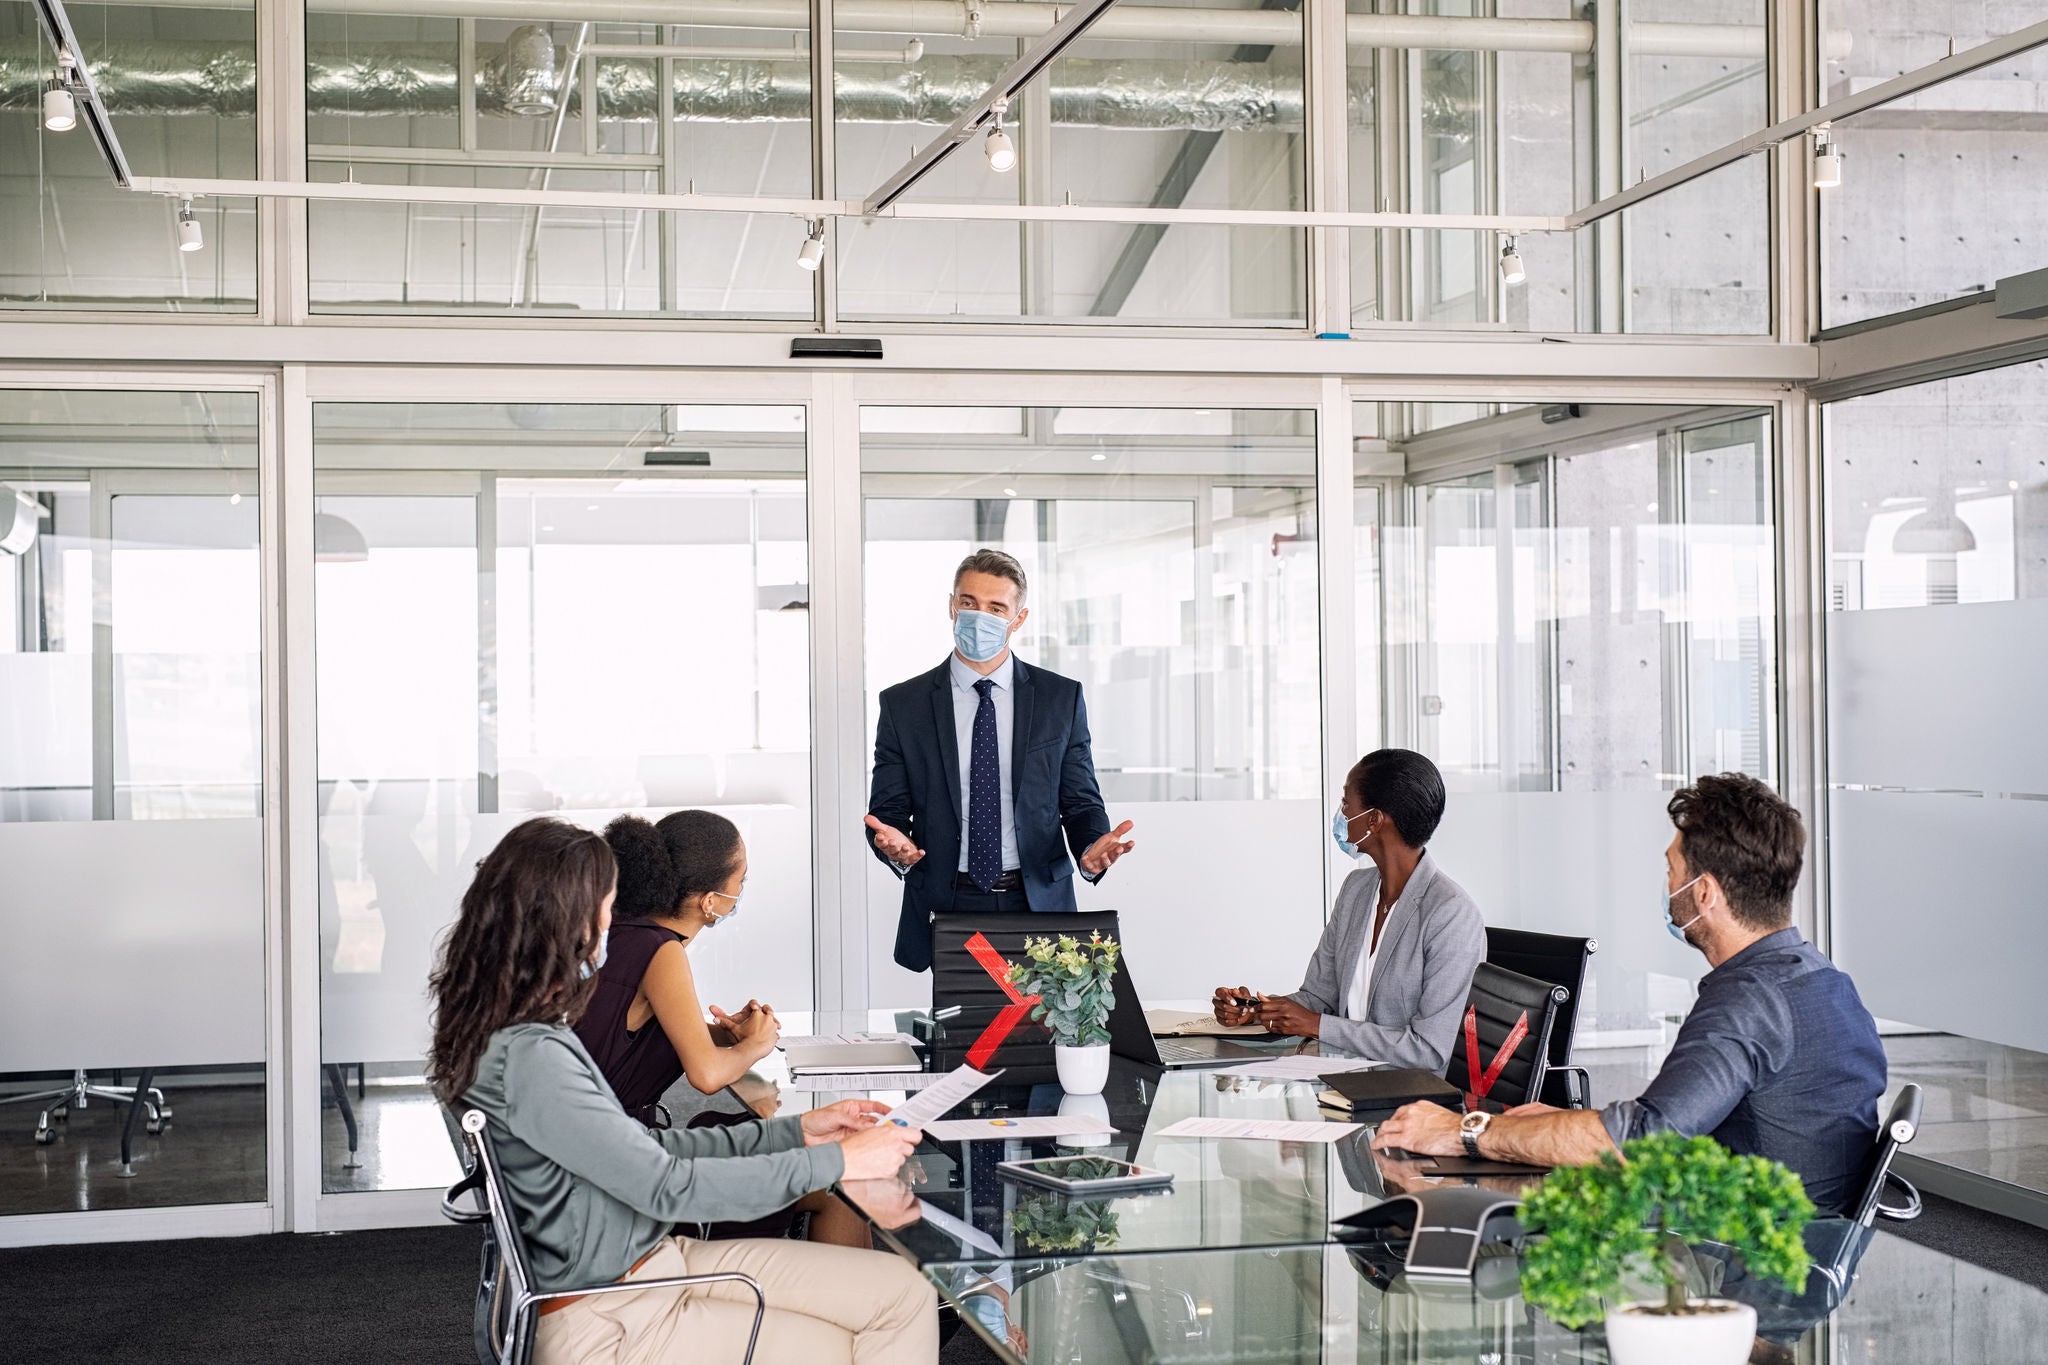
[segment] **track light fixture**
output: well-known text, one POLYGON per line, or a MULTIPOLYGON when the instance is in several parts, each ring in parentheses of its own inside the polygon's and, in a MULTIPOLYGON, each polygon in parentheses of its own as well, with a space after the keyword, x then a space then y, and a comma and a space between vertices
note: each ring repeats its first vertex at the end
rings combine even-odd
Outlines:
POLYGON ((69 132, 76 126, 75 102, 69 90, 59 83, 52 83, 43 97, 43 121, 46 129, 53 132, 69 132))
POLYGON ((992 107, 994 122, 986 136, 985 151, 990 167, 998 173, 1005 173, 1014 169, 1017 160, 1015 147, 1003 127, 1003 118, 1007 108, 1007 100, 996 102, 992 107))
POLYGON ((1506 240, 1500 255, 1499 266, 1500 279, 1504 286, 1520 285, 1525 282, 1527 275, 1523 261, 1517 249, 1515 236, 1509 235, 1506 240))
POLYGON ((204 245, 201 225, 192 208, 192 202, 189 197, 182 200, 177 216, 177 231, 178 247, 181 252, 195 252, 201 250, 204 245))
POLYGON ((1842 158, 1833 141, 1830 129, 1823 127, 1815 131, 1815 152, 1813 185, 1818 189, 1831 189, 1841 186, 1843 173, 1842 158))
POLYGON ((812 222, 806 239, 800 249, 797 259, 798 266, 806 271, 815 272, 820 268, 825 252, 825 226, 822 219, 812 222))
POLYGON ((76 127, 76 106, 70 87, 75 81, 73 60, 68 49, 60 49, 57 54, 56 75, 44 94, 42 107, 44 128, 53 132, 67 132, 76 127))

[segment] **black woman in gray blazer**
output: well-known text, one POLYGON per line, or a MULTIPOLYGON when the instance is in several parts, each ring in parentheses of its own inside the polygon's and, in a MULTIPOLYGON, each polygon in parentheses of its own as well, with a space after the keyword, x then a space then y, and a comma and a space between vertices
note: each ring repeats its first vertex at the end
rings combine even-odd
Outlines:
POLYGON ((1347 776, 1331 836, 1346 853, 1368 861, 1345 879, 1300 990, 1285 996, 1258 995, 1244 987, 1218 988, 1212 1003, 1218 1021, 1232 1025, 1259 1022, 1275 1033, 1316 1038, 1327 1046, 1384 1063, 1441 1073, 1451 1054, 1473 976, 1486 948, 1484 921, 1476 903, 1425 851, 1447 804, 1441 774, 1427 757, 1409 750, 1383 749, 1364 756, 1347 776))

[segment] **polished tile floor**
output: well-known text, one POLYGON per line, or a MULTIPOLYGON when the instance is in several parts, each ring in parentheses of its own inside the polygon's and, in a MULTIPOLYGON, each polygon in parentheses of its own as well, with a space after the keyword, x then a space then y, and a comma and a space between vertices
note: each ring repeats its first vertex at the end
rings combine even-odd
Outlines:
MULTIPOLYGON (((119 1143, 123 1107, 98 1102, 59 1127, 59 1139, 50 1147, 33 1144, 34 1106, 0 1107, 0 1215, 169 1205, 260 1201, 264 1191, 264 1092, 262 1086, 180 1086, 174 1079, 164 1085, 175 1118, 160 1137, 136 1132, 134 1178, 120 1176, 119 1143)), ((1893 1093, 1910 1080, 1925 1092, 1923 1123, 1914 1154, 2035 1190, 2048 1190, 2048 1055, 1940 1034, 1910 1034, 1887 1037, 1893 1093)), ((344 1121, 331 1101, 322 1108, 324 1191, 445 1187, 459 1172, 443 1113, 422 1083, 373 1080, 360 1096, 350 1086, 350 1101, 360 1128, 356 1163, 350 1167, 344 1121)), ((1596 1099, 1602 1102, 1639 1093, 1660 1061, 1654 1048, 1587 1051, 1596 1099)), ((681 1119, 684 1086, 670 1100, 681 1119)))

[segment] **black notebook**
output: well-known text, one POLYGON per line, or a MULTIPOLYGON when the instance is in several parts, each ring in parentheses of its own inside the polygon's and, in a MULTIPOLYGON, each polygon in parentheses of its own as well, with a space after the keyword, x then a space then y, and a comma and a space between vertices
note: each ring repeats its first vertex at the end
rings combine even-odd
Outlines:
POLYGON ((1329 1107, 1355 1112, 1390 1111, 1406 1104, 1419 1101, 1434 1101, 1455 1109, 1460 1108, 1461 1092, 1433 1073, 1413 1068, 1387 1068, 1327 1074, 1320 1077, 1326 1089, 1318 1095, 1319 1102, 1329 1107))

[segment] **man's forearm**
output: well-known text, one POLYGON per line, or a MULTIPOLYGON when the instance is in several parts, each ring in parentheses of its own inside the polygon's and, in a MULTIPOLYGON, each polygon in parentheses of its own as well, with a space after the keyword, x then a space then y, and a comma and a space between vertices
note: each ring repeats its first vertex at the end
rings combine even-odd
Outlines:
POLYGON ((1502 1115, 1495 1118, 1477 1140, 1481 1155, 1491 1159, 1547 1166, 1585 1166, 1616 1150, 1597 1110, 1565 1110, 1531 1115, 1502 1115))

